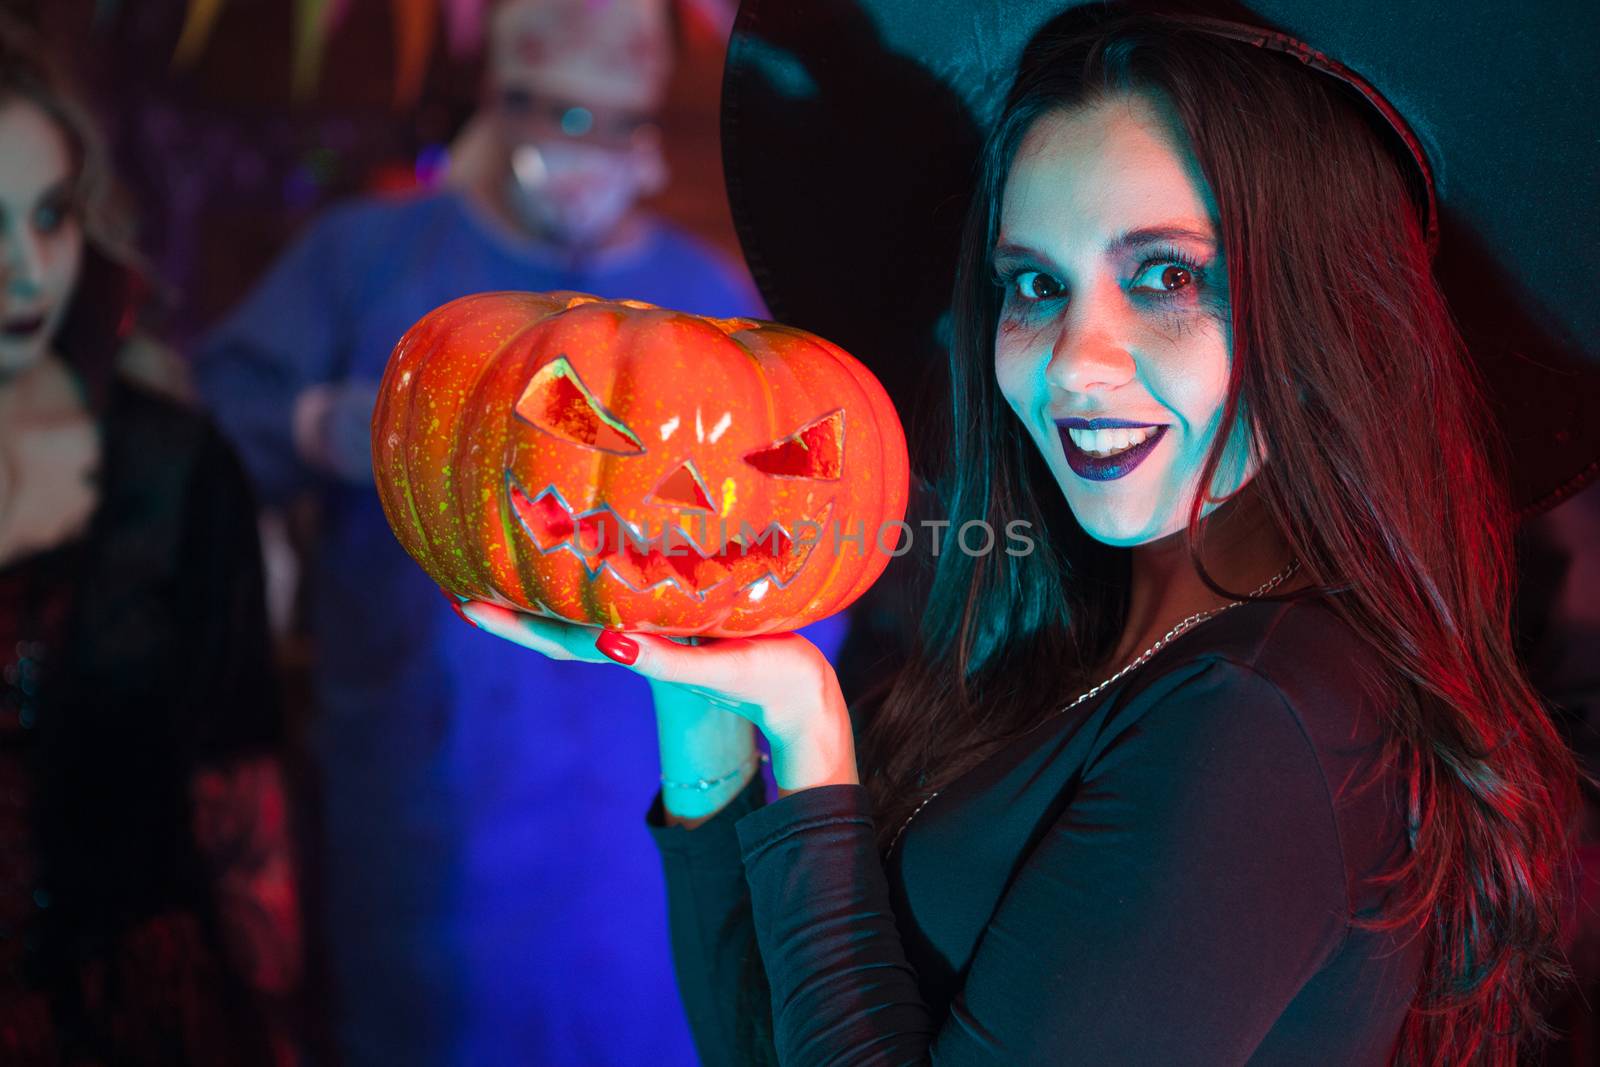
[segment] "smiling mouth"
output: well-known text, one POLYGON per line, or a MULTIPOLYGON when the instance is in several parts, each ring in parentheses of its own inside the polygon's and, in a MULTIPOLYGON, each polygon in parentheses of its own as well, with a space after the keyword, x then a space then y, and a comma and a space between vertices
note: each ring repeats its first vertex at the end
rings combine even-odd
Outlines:
POLYGON ((1154 451, 1168 429, 1166 425, 1130 423, 1124 420, 1071 418, 1056 420, 1058 432, 1068 464, 1073 472, 1090 481, 1108 481, 1120 478, 1129 473, 1154 451))
POLYGON ((1083 429, 1062 425, 1061 430, 1075 447, 1094 458, 1105 458, 1122 453, 1145 442, 1161 431, 1164 427, 1152 425, 1139 427, 1102 429, 1083 429))
POLYGON ((574 512, 552 485, 531 496, 508 474, 508 493, 514 513, 542 555, 565 550, 580 558, 592 580, 604 571, 636 593, 669 584, 697 600, 727 583, 758 596, 765 592, 764 582, 783 588, 803 569, 831 510, 831 500, 810 524, 816 536, 797 539, 777 521, 758 532, 746 528, 729 532, 709 518, 692 533, 677 523, 665 523, 657 531, 635 529, 607 505, 579 514, 574 512), (714 549, 701 548, 702 544, 719 546, 714 549))
POLYGON ((46 320, 46 316, 43 312, 31 315, 17 316, 5 320, 0 330, 7 339, 17 340, 31 337, 42 328, 46 320))

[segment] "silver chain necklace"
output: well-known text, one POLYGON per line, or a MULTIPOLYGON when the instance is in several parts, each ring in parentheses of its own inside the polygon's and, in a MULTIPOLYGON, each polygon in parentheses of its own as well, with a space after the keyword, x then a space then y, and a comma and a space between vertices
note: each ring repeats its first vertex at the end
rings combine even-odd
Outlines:
MULTIPOLYGON (((1246 601, 1238 600, 1218 607, 1195 613, 1181 620, 1144 652, 1115 673, 1081 694, 1068 704, 1042 719, 1040 724, 1068 711, 1095 695, 1147 661, 1169 642, 1190 628, 1246 601)), ((1292 559, 1288 566, 1248 595, 1246 600, 1257 598, 1269 592, 1291 576, 1299 567, 1298 559, 1292 559)), ((909 824, 923 808, 943 790, 936 790, 923 800, 899 828, 885 852, 885 860, 892 854, 894 847, 909 824)))

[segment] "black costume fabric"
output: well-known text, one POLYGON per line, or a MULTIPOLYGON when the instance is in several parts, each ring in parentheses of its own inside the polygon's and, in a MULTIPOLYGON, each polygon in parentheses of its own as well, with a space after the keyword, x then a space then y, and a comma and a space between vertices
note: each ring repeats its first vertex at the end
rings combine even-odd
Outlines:
POLYGON ((281 706, 271 663, 254 501, 236 457, 207 419, 121 381, 112 385, 103 417, 100 499, 84 536, 0 567, 0 630, 13 638, 0 707, 3 764, 14 803, 6 828, 3 876, 11 882, 7 908, 5 972, 0 978, 0 1049, 7 1064, 248 1064, 264 1060, 267 1040, 243 986, 226 964, 205 861, 194 839, 189 789, 195 769, 271 750, 282 738, 281 706))
POLYGON ((1184 634, 1120 682, 999 750, 936 797, 912 819, 885 863, 877 851, 868 794, 862 785, 825 785, 768 802, 759 776, 736 799, 694 830, 666 825, 659 790, 645 819, 665 865, 675 969, 697 1045, 707 1065, 742 1064, 735 1013, 741 964, 752 920, 770 985, 777 1059, 787 1065, 875 1063, 988 1065, 1148 1063, 1385 1065, 1421 976, 1425 937, 1357 929, 1353 917, 1373 918, 1384 894, 1363 880, 1403 859, 1409 847, 1397 771, 1378 764, 1384 730, 1377 701, 1363 679, 1374 659, 1324 599, 1244 603, 1184 634))

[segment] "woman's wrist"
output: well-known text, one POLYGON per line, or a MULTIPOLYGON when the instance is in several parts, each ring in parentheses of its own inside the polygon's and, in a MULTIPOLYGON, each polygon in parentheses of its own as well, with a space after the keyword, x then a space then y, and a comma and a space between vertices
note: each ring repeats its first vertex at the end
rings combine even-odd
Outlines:
POLYGON ((852 722, 842 707, 819 713, 817 721, 795 741, 773 746, 771 758, 779 799, 806 789, 835 784, 860 784, 855 754, 852 722))
POLYGON ((703 794, 737 778, 743 781, 748 781, 748 776, 743 773, 748 769, 759 769, 759 764, 769 760, 767 753, 755 753, 735 767, 725 773, 712 778, 702 776, 692 781, 681 781, 673 780, 663 773, 660 777, 661 785, 667 789, 689 790, 703 794))
POLYGON ((702 819, 715 813, 740 794, 751 778, 759 772, 761 755, 757 747, 754 724, 680 687, 652 683, 656 712, 661 769, 663 806, 669 815, 684 819, 702 819), (701 781, 712 783, 706 788, 698 788, 701 781))
POLYGON ((752 760, 742 769, 740 774, 708 791, 682 790, 661 786, 661 802, 666 825, 693 829, 714 817, 741 795, 759 773, 751 768, 759 766, 759 761, 752 760))
POLYGON ((690 780, 723 772, 746 759, 756 750, 756 727, 748 719, 711 703, 703 697, 682 688, 651 681, 651 685, 664 774, 679 780, 690 780))

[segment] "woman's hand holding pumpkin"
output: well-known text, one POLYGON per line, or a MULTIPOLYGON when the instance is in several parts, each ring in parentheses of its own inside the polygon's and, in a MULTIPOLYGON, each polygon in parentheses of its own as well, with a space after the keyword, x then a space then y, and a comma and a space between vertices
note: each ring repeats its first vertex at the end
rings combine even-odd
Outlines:
MULTIPOLYGON (((740 715, 767 735, 780 792, 858 781, 849 719, 832 667, 815 647, 797 635, 732 637, 692 648, 649 634, 615 634, 596 649, 597 626, 744 635, 781 623, 794 628, 843 611, 882 572, 892 553, 887 537, 904 514, 909 482, 905 436, 887 393, 860 361, 823 338, 780 324, 742 318, 713 319, 633 301, 564 292, 475 294, 452 301, 423 317, 396 343, 369 423, 371 469, 387 517, 400 544, 443 588, 486 597, 466 609, 475 625, 552 657, 597 662, 606 654, 680 697, 656 709, 662 738, 683 735, 668 751, 695 767, 732 754, 748 765, 750 735, 720 715, 740 715), (575 623, 518 614, 537 603, 575 623)), ((316 402, 300 422, 320 426, 316 402)))
POLYGON ((555 659, 591 662, 617 661, 649 679, 658 695, 663 686, 692 693, 710 705, 749 720, 767 737, 780 796, 825 784, 858 784, 849 714, 831 664, 811 642, 794 632, 747 638, 712 639, 692 647, 662 636, 594 629, 516 611, 478 600, 460 605, 462 615, 481 629, 555 659))

